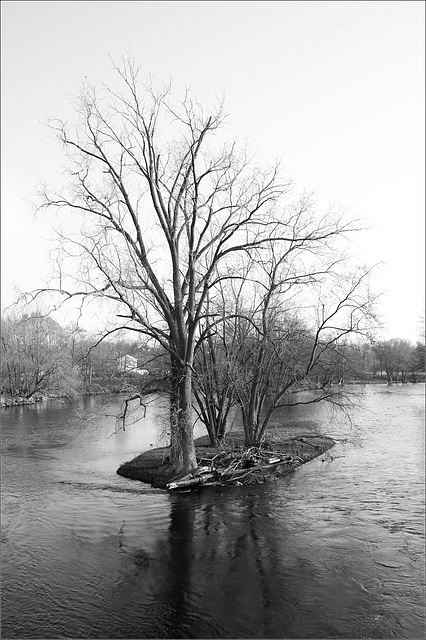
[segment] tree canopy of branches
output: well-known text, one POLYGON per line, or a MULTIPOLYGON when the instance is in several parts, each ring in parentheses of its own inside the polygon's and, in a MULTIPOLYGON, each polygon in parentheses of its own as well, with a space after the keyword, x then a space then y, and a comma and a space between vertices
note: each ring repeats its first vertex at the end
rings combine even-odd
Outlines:
MULTIPOLYGON (((124 58, 116 69, 122 90, 104 86, 97 88, 84 84, 76 105, 76 123, 51 120, 50 125, 64 148, 68 168, 67 183, 58 194, 43 189, 41 207, 62 211, 80 230, 62 235, 56 259, 56 284, 32 294, 32 299, 43 293, 56 291, 63 301, 78 297, 82 300, 107 300, 115 305, 117 324, 103 333, 103 337, 122 329, 152 338, 170 355, 170 418, 171 460, 176 472, 188 471, 196 465, 192 415, 193 376, 196 351, 223 319, 210 310, 209 303, 227 283, 245 278, 254 259, 270 270, 271 288, 265 297, 292 284, 301 285, 319 281, 323 268, 318 271, 309 257, 325 251, 330 257, 335 241, 359 227, 331 210, 319 215, 309 195, 293 198, 289 181, 283 178, 277 165, 265 168, 256 165, 252 157, 234 141, 222 140, 225 116, 221 105, 206 111, 187 91, 179 101, 173 97, 170 86, 155 90, 151 82, 143 82, 133 61, 124 58), (268 252, 269 262, 262 261, 263 252, 268 252), (278 273, 284 269, 286 274, 283 281, 278 273), (78 275, 75 269, 76 259, 80 265, 78 275)), ((273 346, 265 335, 260 353, 257 358, 266 359, 273 346)), ((324 344, 317 339, 308 368, 312 369, 324 344)), ((325 271, 330 270, 334 261, 328 261, 325 271)), ((325 324, 318 328, 324 336, 325 324)))

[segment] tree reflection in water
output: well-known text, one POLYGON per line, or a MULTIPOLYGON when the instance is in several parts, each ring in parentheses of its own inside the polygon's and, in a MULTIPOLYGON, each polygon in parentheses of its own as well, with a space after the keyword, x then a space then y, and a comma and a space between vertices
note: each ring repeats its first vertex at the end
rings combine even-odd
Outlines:
POLYGON ((290 634, 297 612, 287 595, 286 567, 280 565, 283 554, 280 550, 285 542, 285 530, 278 531, 273 514, 272 485, 252 487, 202 490, 198 493, 175 494, 170 496, 171 508, 169 535, 167 542, 161 540, 156 549, 158 576, 154 593, 157 606, 162 603, 165 637, 283 637, 290 634))

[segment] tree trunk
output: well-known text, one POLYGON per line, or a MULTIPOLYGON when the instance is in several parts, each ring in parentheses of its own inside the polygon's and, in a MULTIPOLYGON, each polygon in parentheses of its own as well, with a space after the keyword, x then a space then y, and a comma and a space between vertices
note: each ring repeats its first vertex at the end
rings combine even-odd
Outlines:
POLYGON ((219 445, 223 440, 225 436, 227 428, 227 421, 226 417, 221 416, 218 420, 218 423, 216 432, 216 436, 217 444, 219 445))
POLYGON ((244 411, 242 412, 243 418, 243 422, 245 438, 244 447, 248 448, 252 446, 257 446, 257 434, 258 426, 255 417, 250 413, 244 411))
POLYGON ((171 432, 170 447, 170 459, 176 474, 181 473, 190 473, 197 465, 193 432, 192 407, 192 385, 191 368, 187 365, 183 365, 173 360, 171 372, 170 417, 171 432))

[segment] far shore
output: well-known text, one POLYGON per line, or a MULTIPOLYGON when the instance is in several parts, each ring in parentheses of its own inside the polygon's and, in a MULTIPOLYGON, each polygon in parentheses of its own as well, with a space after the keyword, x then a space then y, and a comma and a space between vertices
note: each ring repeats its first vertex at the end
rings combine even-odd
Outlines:
MULTIPOLYGON (((35 394, 29 398, 26 398, 18 396, 13 397, 9 396, 1 396, 1 408, 8 408, 18 406, 32 405, 46 401, 58 401, 63 402, 68 399, 74 399, 66 395, 52 394, 35 394)), ((124 395, 120 392, 100 391, 93 391, 79 394, 76 399, 94 396, 109 396, 107 395, 115 396, 124 395)))
MULTIPOLYGON (((124 394, 124 391, 112 391, 96 389, 79 394, 74 398, 70 398, 68 395, 35 393, 32 397, 28 398, 17 396, 11 396, 1 395, 1 408, 8 408, 18 406, 31 405, 48 400, 49 401, 57 400, 62 401, 69 399, 75 399, 94 396, 119 396, 124 394)), ((425 378, 423 374, 416 377, 405 380, 394 380, 390 382, 383 378, 374 378, 366 380, 348 380, 341 383, 334 383, 330 386, 351 386, 360 385, 364 386, 371 385, 388 385, 416 383, 425 383, 425 378)))

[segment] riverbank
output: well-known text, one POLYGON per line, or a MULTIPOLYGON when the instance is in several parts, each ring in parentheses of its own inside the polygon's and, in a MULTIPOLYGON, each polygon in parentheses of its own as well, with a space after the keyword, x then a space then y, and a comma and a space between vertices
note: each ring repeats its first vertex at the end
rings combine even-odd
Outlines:
MULTIPOLYGON (((98 388, 92 388, 74 396, 55 394, 50 393, 45 395, 36 393, 36 395, 30 398, 2 396, 1 401, 1 408, 7 408, 26 405, 32 405, 43 401, 50 400, 67 401, 65 400, 94 396, 120 396, 125 394, 124 390, 98 388)), ((409 383, 415 384, 418 383, 425 383, 425 377, 423 371, 415 375, 411 374, 406 380, 387 380, 381 377, 371 378, 367 378, 363 380, 346 380, 339 383, 334 383, 330 386, 380 386, 385 385, 389 386, 396 385, 405 385, 409 383)), ((163 392, 167 393, 166 388, 163 392)), ((304 390, 300 388, 301 393, 304 390)))
POLYGON ((33 405, 41 402, 47 398, 40 396, 35 396, 37 397, 29 398, 16 397, 10 398, 2 398, 1 403, 1 408, 8 408, 16 406, 33 405))
MULTIPOLYGON (((299 466, 306 463, 323 454, 335 445, 334 440, 325 436, 315 435, 299 436, 281 441, 270 446, 276 453, 283 457, 290 457, 291 461, 285 464, 278 464, 268 470, 267 474, 261 473, 256 478, 256 482, 264 482, 287 474, 299 466)), ((168 446, 149 450, 121 465, 117 471, 117 475, 149 484, 155 488, 165 489, 169 483, 180 479, 183 474, 176 476, 169 462, 168 454, 169 450, 168 446)), ((222 451, 230 453, 243 451, 243 434, 228 435, 226 444, 220 449, 216 447, 211 447, 207 436, 198 437, 195 441, 195 446, 197 462, 211 460, 222 451)))
MULTIPOLYGON (((9 408, 19 406, 32 405, 47 401, 58 401, 63 403, 68 400, 76 398, 65 395, 53 394, 41 395, 43 394, 36 394, 29 398, 19 397, 21 396, 9 397, 9 396, 1 398, 1 408, 9 408)), ((88 391, 76 397, 80 398, 95 396, 122 395, 118 393, 112 393, 100 390, 102 391, 88 391)))

